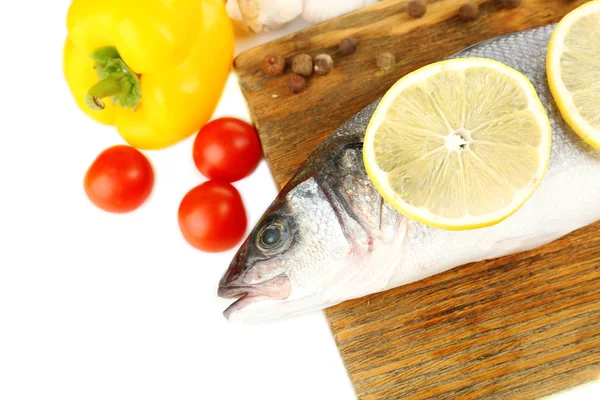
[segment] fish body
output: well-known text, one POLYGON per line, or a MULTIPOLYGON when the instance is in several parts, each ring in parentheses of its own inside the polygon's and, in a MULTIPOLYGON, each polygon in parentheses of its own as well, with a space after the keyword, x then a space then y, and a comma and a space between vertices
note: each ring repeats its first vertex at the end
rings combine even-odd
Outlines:
POLYGON ((365 172, 362 156, 362 142, 367 125, 378 103, 369 105, 324 141, 311 155, 270 206, 241 248, 220 282, 219 296, 239 299, 224 312, 228 318, 239 320, 264 320, 324 308, 344 301, 407 284, 467 263, 512 254, 541 246, 600 219, 600 154, 578 137, 563 120, 548 89, 545 66, 547 47, 554 25, 494 38, 457 53, 453 58, 480 57, 494 59, 522 72, 532 82, 545 108, 552 126, 553 144, 548 171, 539 188, 521 209, 498 225, 474 230, 451 231, 432 228, 404 217, 381 197, 365 172))

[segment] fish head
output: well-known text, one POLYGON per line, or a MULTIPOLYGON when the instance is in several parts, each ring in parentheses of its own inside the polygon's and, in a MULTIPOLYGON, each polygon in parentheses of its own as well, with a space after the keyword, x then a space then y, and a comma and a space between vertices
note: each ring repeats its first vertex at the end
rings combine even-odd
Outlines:
POLYGON ((301 183, 289 191, 281 193, 268 209, 240 248, 220 282, 218 293, 220 297, 238 299, 223 313, 228 319, 240 321, 272 319, 310 310, 321 309, 338 302, 340 298, 345 298, 347 293, 336 295, 337 277, 343 275, 353 252, 351 245, 345 236, 335 211, 327 197, 313 178, 301 183))

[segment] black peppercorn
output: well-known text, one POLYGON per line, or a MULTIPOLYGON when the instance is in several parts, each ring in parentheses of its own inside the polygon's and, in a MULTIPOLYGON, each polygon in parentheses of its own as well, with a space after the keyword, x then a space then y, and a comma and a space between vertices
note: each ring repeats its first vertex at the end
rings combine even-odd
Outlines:
POLYGON ((293 40, 294 48, 297 50, 301 50, 306 48, 310 45, 311 41, 311 39, 309 35, 305 32, 301 32, 295 35, 294 34, 293 40))
POLYGON ((410 0, 407 5, 407 11, 410 17, 415 18, 420 18, 425 15, 427 7, 427 4, 425 0, 410 0))
POLYGON ((291 93, 297 94, 303 91, 306 87, 307 83, 306 79, 302 76, 297 74, 292 74, 289 79, 288 82, 288 88, 291 93))
POLYGON ((515 8, 520 6, 522 2, 522 0, 502 0, 502 5, 506 8, 515 8))
POLYGON ((311 56, 303 53, 304 54, 299 54, 294 57, 292 61, 292 71, 297 74, 307 77, 311 75, 313 71, 313 60, 311 56))
POLYGON ((343 55, 348 55, 354 53, 356 50, 357 44, 357 40, 351 37, 349 37, 341 40, 339 45, 340 51, 343 55))
POLYGON ((461 6, 459 10, 459 16, 461 20, 466 21, 471 21, 477 19, 479 12, 479 8, 478 4, 471 0, 461 6))
POLYGON ((314 73, 318 75, 324 76, 328 74, 333 68, 333 61, 331 57, 327 54, 320 54, 314 58, 314 73))
POLYGON ((396 61, 396 59, 394 55, 390 53, 382 53, 376 56, 376 63, 378 67, 382 70, 387 70, 391 69, 394 65, 396 61))
POLYGON ((280 74, 284 71, 285 65, 285 59, 281 55, 277 54, 271 54, 264 57, 262 61, 262 68, 265 74, 269 76, 276 76, 280 74))

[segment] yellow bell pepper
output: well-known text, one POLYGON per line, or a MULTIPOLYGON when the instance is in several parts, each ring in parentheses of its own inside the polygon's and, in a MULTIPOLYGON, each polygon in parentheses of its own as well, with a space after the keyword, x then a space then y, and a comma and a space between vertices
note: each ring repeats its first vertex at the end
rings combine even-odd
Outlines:
POLYGON ((134 147, 142 149, 161 149, 176 143, 198 131, 212 115, 220 97, 228 76, 233 57, 233 28, 222 0, 73 0, 67 18, 68 36, 64 50, 64 75, 79 107, 96 121, 109 125, 115 125, 123 138, 134 147))

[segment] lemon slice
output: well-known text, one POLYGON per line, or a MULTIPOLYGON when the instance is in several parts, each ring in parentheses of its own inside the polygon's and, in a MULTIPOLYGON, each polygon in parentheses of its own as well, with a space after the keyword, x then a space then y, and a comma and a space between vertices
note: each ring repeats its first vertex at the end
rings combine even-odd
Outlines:
POLYGON ((563 18, 556 28, 550 41, 547 60, 547 71, 549 86, 559 109, 564 119, 574 131, 593 147, 600 150, 600 1, 592 1, 581 6, 563 18))
POLYGON ((388 91, 379 104, 367 128, 363 150, 366 170, 381 195, 397 209, 410 218, 435 227, 455 230, 470 229, 489 226, 499 222, 518 210, 539 186, 548 167, 551 145, 551 126, 534 88, 525 76, 511 68, 494 60, 471 58, 449 60, 427 66, 402 78, 388 91))

